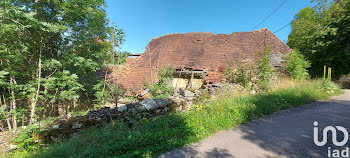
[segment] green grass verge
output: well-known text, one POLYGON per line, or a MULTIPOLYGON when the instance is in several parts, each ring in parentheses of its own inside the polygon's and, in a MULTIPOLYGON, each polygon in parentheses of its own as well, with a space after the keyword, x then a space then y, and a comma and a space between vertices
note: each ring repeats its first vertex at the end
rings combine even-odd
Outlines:
MULTIPOLYGON (((305 83, 299 83, 292 87, 280 89, 269 93, 229 98, 228 97, 205 103, 205 105, 197 107, 196 109, 182 113, 173 113, 166 116, 147 121, 133 122, 133 125, 121 122, 116 122, 110 125, 100 128, 95 127, 84 131, 75 137, 59 144, 52 145, 34 153, 15 153, 13 157, 153 157, 175 148, 199 141, 221 130, 229 129, 238 125, 272 113, 277 111, 321 99, 327 99, 331 96, 319 89, 321 82, 307 82, 305 83)), ((340 94, 340 89, 335 92, 340 94)))

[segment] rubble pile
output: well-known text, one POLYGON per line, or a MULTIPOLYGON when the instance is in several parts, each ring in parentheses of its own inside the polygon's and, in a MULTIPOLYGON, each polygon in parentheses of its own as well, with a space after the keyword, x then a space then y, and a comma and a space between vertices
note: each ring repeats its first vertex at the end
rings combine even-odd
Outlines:
MULTIPOLYGON (((81 116, 75 117, 68 119, 60 119, 56 121, 50 125, 50 129, 46 137, 47 138, 55 142, 60 141, 61 138, 67 138, 72 136, 79 131, 86 128, 90 127, 94 125, 103 125, 103 124, 111 121, 122 120, 126 121, 128 117, 129 118, 133 118, 137 115, 148 118, 152 118, 158 116, 162 116, 170 112, 181 112, 185 111, 190 110, 192 106, 198 103, 198 101, 205 99, 215 99, 217 96, 222 95, 229 89, 230 90, 234 89, 239 90, 245 89, 243 87, 236 84, 214 84, 195 90, 191 89, 181 88, 175 91, 174 95, 167 98, 156 98, 158 99, 144 98, 142 101, 129 103, 119 104, 121 106, 115 107, 110 107, 106 106, 100 109, 88 112, 87 116, 81 116)), ((126 100, 127 99, 119 98, 122 100, 126 100)), ((145 97, 147 94, 144 94, 145 97)))

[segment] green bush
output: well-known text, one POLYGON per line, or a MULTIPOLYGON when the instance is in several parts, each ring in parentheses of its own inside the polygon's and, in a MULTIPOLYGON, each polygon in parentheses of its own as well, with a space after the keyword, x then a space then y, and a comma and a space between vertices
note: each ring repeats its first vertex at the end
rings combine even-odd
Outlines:
POLYGON ((146 83, 144 83, 144 87, 147 89, 149 89, 151 94, 151 98, 166 98, 171 95, 172 95, 174 91, 172 87, 170 87, 170 80, 169 80, 161 82, 152 84, 146 83))
POLYGON ((119 87, 117 89, 117 85, 115 85, 112 83, 108 83, 104 81, 98 81, 98 83, 94 85, 93 90, 95 91, 94 95, 96 98, 94 101, 97 103, 102 103, 102 104, 106 102, 107 101, 114 100, 115 98, 115 93, 118 93, 119 96, 123 96, 125 94, 125 90, 124 90, 119 87))
POLYGON ((149 83, 145 82, 144 85, 145 88, 149 89, 151 94, 152 94, 151 98, 165 98, 173 94, 174 93, 174 89, 173 89, 171 84, 172 84, 173 75, 175 71, 173 66, 172 65, 168 65, 168 66, 161 67, 158 72, 158 80, 160 80, 156 83, 149 83))
POLYGON ((339 86, 330 80, 326 79, 324 79, 318 82, 321 82, 320 87, 320 89, 324 90, 327 94, 333 95, 334 93, 338 93, 339 89, 339 86))
POLYGON ((286 58, 286 63, 285 67, 291 78, 292 78, 299 81, 306 79, 309 76, 308 71, 307 69, 311 66, 309 61, 305 59, 305 57, 297 50, 293 50, 286 58))
POLYGON ((75 137, 62 143, 53 145, 35 153, 31 153, 30 157, 153 157, 172 149, 186 145, 203 139, 221 130, 229 129, 238 125, 258 118, 270 114, 279 110, 297 106, 312 101, 320 99, 328 99, 330 95, 319 90, 321 82, 299 82, 295 86, 274 91, 267 93, 237 97, 231 97, 223 98, 200 105, 194 110, 188 111, 181 113, 172 113, 163 117, 160 117, 145 121, 133 121, 132 125, 124 122, 118 121, 113 124, 100 128, 92 128, 84 131, 75 137))
POLYGON ((173 73, 174 75, 175 70, 173 65, 166 65, 168 66, 161 67, 158 72, 159 81, 162 81, 168 79, 172 79, 173 77, 173 73))
POLYGON ((272 66, 270 64, 270 49, 269 47, 265 47, 264 52, 260 54, 262 57, 263 58, 259 60, 257 64, 257 76, 258 80, 257 82, 259 89, 259 91, 267 92, 271 87, 271 79, 274 73, 272 66))
POLYGON ((226 64, 224 71, 224 78, 226 82, 231 83, 235 83, 235 74, 236 70, 233 66, 227 65, 226 64))
POLYGON ((46 124, 51 123, 55 120, 52 118, 45 118, 47 119, 43 120, 40 122, 35 123, 28 126, 24 129, 19 132, 18 137, 13 139, 13 142, 17 144, 17 148, 21 149, 27 152, 31 152, 35 151, 39 149, 41 144, 44 144, 43 140, 40 139, 41 136, 39 135, 45 134, 42 132, 46 132, 50 129, 46 126, 46 124))
POLYGON ((251 81, 254 76, 254 74, 252 70, 251 70, 249 66, 245 65, 241 66, 240 66, 235 69, 234 67, 230 66, 226 66, 225 68, 224 75, 226 82, 239 84, 240 85, 244 87, 248 90, 250 90, 251 87, 250 86, 251 81))
POLYGON ((22 150, 29 151, 33 151, 37 150, 40 147, 39 140, 40 139, 36 139, 38 134, 39 136, 43 130, 44 132, 44 129, 38 128, 34 128, 32 125, 31 127, 27 127, 27 129, 23 130, 19 135, 19 137, 14 139, 13 141, 16 143, 17 143, 17 148, 24 149, 22 150))

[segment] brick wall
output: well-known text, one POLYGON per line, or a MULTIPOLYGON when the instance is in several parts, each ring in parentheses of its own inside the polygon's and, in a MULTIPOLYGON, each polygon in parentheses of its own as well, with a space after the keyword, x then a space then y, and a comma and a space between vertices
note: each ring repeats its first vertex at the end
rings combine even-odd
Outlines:
POLYGON ((222 71, 220 68, 224 67, 229 63, 239 63, 246 60, 254 63, 258 57, 256 53, 264 50, 265 45, 271 45, 271 53, 289 52, 291 49, 281 41, 271 32, 267 29, 260 29, 260 30, 249 32, 238 32, 230 34, 195 33, 186 33, 170 34, 153 39, 148 45, 149 51, 147 50, 136 59, 132 60, 127 60, 128 64, 119 70, 121 88, 128 90, 141 91, 143 81, 149 82, 157 80, 157 75, 158 65, 161 67, 170 64, 174 65, 176 69, 185 67, 197 69, 205 69, 208 75, 205 79, 209 82, 219 82, 222 78, 222 71))

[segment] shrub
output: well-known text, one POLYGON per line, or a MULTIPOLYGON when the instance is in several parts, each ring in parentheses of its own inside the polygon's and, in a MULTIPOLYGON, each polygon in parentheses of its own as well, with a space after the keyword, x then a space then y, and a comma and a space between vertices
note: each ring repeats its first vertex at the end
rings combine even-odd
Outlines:
POLYGON ((234 67, 227 64, 225 67, 224 72, 224 78, 226 82, 230 83, 234 83, 235 81, 235 73, 236 69, 234 67))
MULTIPOLYGON (((94 101, 98 103, 103 103, 107 100, 109 100, 113 99, 113 93, 111 89, 110 87, 109 89, 109 84, 102 80, 98 82, 98 83, 94 85, 93 90, 97 91, 94 94, 94 95, 96 98, 94 101)), ((112 84, 111 86, 113 86, 112 84)))
POLYGON ((250 90, 251 89, 250 84, 252 82, 252 78, 254 78, 254 74, 250 67, 251 66, 245 65, 240 66, 235 69, 233 66, 229 66, 227 65, 224 72, 224 75, 226 82, 239 84, 240 85, 244 87, 248 90, 250 90))
POLYGON ((323 90, 328 94, 332 95, 336 93, 337 93, 338 89, 339 91, 339 86, 330 80, 326 79, 324 79, 318 82, 322 82, 321 83, 319 88, 323 90))
POLYGON ((47 126, 47 124, 51 123, 55 120, 52 118, 45 118, 47 119, 43 120, 40 122, 35 123, 28 126, 26 128, 19 132, 19 134, 17 138, 13 139, 13 142, 17 144, 17 148, 19 149, 23 149, 24 151, 31 152, 36 150, 40 148, 41 144, 45 144, 44 140, 39 139, 41 138, 41 135, 45 134, 42 132, 46 132, 50 129, 47 126))
POLYGON ((259 91, 263 91, 265 92, 269 90, 271 86, 271 79, 274 73, 272 66, 270 64, 270 49, 269 47, 265 47, 264 52, 259 54, 262 55, 262 59, 259 60, 257 64, 257 76, 258 80, 257 82, 259 89, 259 91))
POLYGON ((171 85, 173 77, 173 75, 175 71, 173 66, 172 65, 168 65, 168 66, 161 67, 158 72, 158 82, 156 83, 150 83, 144 82, 144 87, 150 90, 151 95, 152 94, 151 98, 165 98, 173 94, 174 92, 174 90, 171 85))
POLYGON ((158 72, 158 75, 159 81, 167 80, 168 79, 172 79, 173 77, 173 75, 175 71, 173 65, 166 65, 168 66, 161 67, 158 72))
POLYGON ((252 72, 248 67, 244 66, 240 67, 239 67, 235 74, 235 79, 237 84, 238 83, 242 86, 246 88, 248 90, 250 90, 251 89, 250 84, 253 77, 253 73, 252 72))
MULTIPOLYGON (((94 86, 93 84, 94 97, 95 97, 94 101, 95 105, 93 105, 99 107, 97 106, 104 104, 104 103, 114 101, 116 98, 116 94, 118 94, 118 96, 122 96, 125 94, 125 90, 123 90, 120 86, 118 87, 116 83, 111 83, 107 81, 107 78, 104 79, 106 80, 99 80, 94 86)), ((105 71, 107 71, 105 75, 109 74, 107 73, 112 73, 113 70, 107 67, 106 67, 105 71)), ((106 75, 105 77, 107 77, 106 75)))
POLYGON ((311 66, 309 61, 305 59, 305 57, 297 50, 293 50, 286 58, 286 63, 285 67, 291 78, 300 81, 305 79, 309 77, 308 71, 307 69, 311 66))

